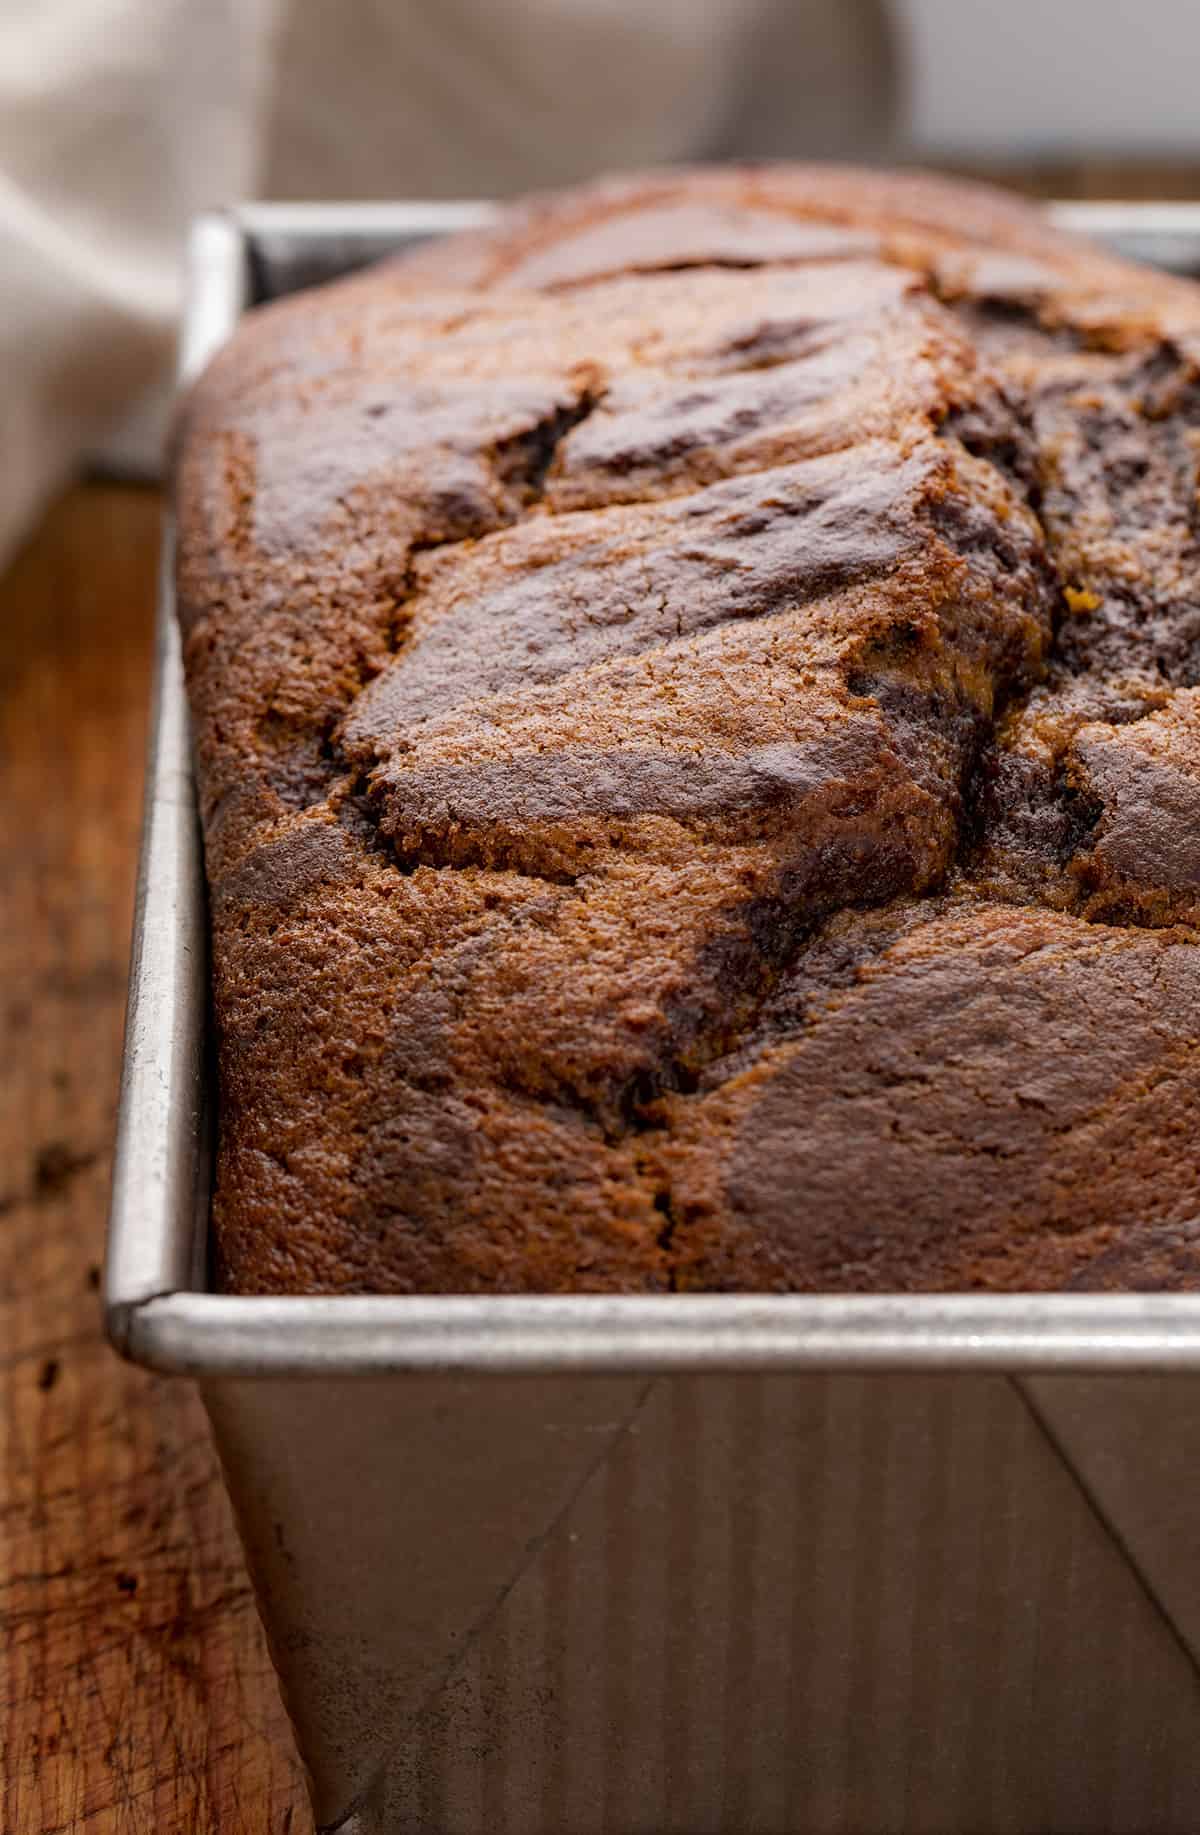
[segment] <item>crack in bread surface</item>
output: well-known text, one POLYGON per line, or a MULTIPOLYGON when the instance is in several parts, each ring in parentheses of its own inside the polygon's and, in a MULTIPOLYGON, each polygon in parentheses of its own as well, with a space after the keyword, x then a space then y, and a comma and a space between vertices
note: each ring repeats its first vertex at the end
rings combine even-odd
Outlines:
MULTIPOLYGON (((507 281, 475 295, 471 241, 445 248, 454 297, 353 280, 318 325, 289 306, 198 395, 181 478, 185 502, 208 502, 180 572, 213 884, 224 1095, 218 1238, 233 1285, 434 1288, 1013 1284, 1013 1243, 996 1220, 912 1236, 899 1256, 830 1224, 841 1198, 828 1193, 803 1244, 749 1145, 798 1064, 883 999, 910 1004, 938 938, 954 939, 948 977, 1007 937, 1010 956, 1052 963, 1039 999, 1052 1010, 1081 963, 1143 931, 1129 983, 1190 951, 1199 865, 1187 835, 1193 765, 1194 375, 1185 347, 1192 295, 1076 249, 1021 217, 1032 252, 1003 266, 935 194, 920 232, 865 191, 811 210, 749 180, 751 203, 665 207, 652 234, 675 242, 669 261, 630 254, 628 273, 599 269, 628 195, 573 241, 538 230, 536 255, 521 256, 518 212, 507 281), (784 228, 757 268, 727 240, 760 234, 764 208, 784 228), (213 535, 229 540, 236 562, 213 578, 213 535), (249 382, 230 447, 228 391, 249 382), (283 1043, 298 1063, 281 1074, 263 1053, 283 1043), (302 1036, 306 1006, 336 1043, 302 1036), (1145 787, 1157 784, 1158 829, 1147 830, 1145 787), (223 481, 204 469, 224 441, 223 481)), ((1112 1223, 1084 1219, 1085 1248, 1027 1255, 1035 1285, 1072 1281, 1089 1255, 1115 1269, 1112 1223)), ((1187 1076, 1113 1063, 1120 1089, 1187 1091, 1187 1076)), ((878 1066, 872 1101, 930 1081, 878 1066)), ((412 284, 440 286, 437 249, 411 264, 412 284)), ((1049 1240, 1071 1235, 1038 1188, 1049 1240)), ((926 1128, 923 1153, 935 1169, 949 1153, 926 1128)))

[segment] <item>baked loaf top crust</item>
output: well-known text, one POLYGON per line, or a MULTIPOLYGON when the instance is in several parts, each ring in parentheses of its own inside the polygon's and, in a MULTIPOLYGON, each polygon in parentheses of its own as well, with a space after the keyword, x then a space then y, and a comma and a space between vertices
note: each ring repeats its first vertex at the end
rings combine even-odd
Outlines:
POLYGON ((1200 887, 1200 290, 1079 245, 1006 196, 927 178, 787 167, 652 175, 515 206, 496 225, 251 315, 187 400, 178 453, 179 593, 212 901, 221 1109, 215 1220, 220 1279, 237 1291, 1094 1288, 1200 1285, 1200 958, 1195 947, 1200 887))

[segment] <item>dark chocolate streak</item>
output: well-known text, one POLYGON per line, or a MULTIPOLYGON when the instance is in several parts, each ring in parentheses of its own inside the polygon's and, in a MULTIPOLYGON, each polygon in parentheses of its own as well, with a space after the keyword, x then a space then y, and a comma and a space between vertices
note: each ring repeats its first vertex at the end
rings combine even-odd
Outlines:
MULTIPOLYGON (((430 768, 401 754, 357 801, 363 817, 400 868, 483 865, 561 880, 564 875, 537 862, 535 830, 594 814, 615 822, 648 814, 684 822, 702 836, 706 820, 720 818, 719 839, 787 838, 772 886, 724 913, 696 962, 695 995, 673 1004, 659 1035, 653 1065, 616 1084, 556 1083, 554 1099, 581 1108, 612 1138, 625 1129, 654 1127, 653 1105, 664 1090, 687 1090, 704 1064, 735 1047, 780 976, 822 919, 845 905, 868 905, 931 887, 929 861, 902 834, 872 836, 871 796, 846 787, 885 780, 901 765, 945 807, 951 828, 962 803, 961 777, 979 756, 982 714, 973 704, 940 699, 886 673, 918 662, 921 635, 902 624, 863 655, 868 668, 850 687, 880 710, 870 715, 846 708, 825 740, 767 745, 735 755, 572 749, 430 768), (824 798, 835 813, 835 834, 807 840, 801 814, 824 798)), ((854 454, 839 454, 701 490, 669 506, 670 533, 693 521, 703 535, 678 566, 644 555, 588 577, 587 623, 565 629, 555 565, 525 576, 490 602, 464 593, 456 608, 405 654, 405 668, 367 693, 370 718, 348 721, 348 756, 368 756, 369 733, 380 724, 418 735, 422 722, 490 692, 553 679, 571 669, 805 603, 854 579, 885 576, 934 533, 991 585, 1028 573, 1024 591, 1036 601, 1044 585, 1013 537, 981 511, 926 510, 921 490, 931 474, 929 454, 864 470, 854 454)), ((1021 658, 992 639, 994 670, 1005 693, 1021 680, 1021 658)))
MULTIPOLYGON (((591 387, 581 386, 575 399, 546 411, 523 431, 487 447, 478 463, 464 462, 460 453, 446 474, 425 479, 427 532, 409 541, 406 560, 392 580, 384 649, 385 658, 397 656, 406 645, 409 608, 418 591, 420 558, 442 548, 456 546, 518 522, 542 497, 546 476, 564 439, 593 413, 603 396, 591 387), (484 489, 484 477, 491 477, 499 491, 484 489)), ((401 398, 374 403, 340 430, 339 450, 331 461, 316 417, 314 426, 293 429, 291 463, 284 489, 265 487, 260 498, 260 513, 270 541, 293 541, 309 520, 317 522, 353 478, 390 454, 387 432, 396 421, 403 431, 392 440, 411 437, 408 425, 428 420, 431 411, 417 400, 401 398)), ((284 716, 269 708, 258 723, 257 736, 270 763, 269 782, 285 808, 303 810, 322 804, 341 780, 354 771, 336 737, 350 710, 387 663, 359 657, 357 685, 331 706, 315 730, 310 716, 284 716)), ((525 405, 518 385, 508 391, 517 409, 525 405)))
POLYGON ((867 469, 852 451, 744 476, 686 494, 664 506, 659 539, 642 541, 630 554, 625 508, 592 515, 598 534, 587 547, 481 595, 466 592, 426 630, 414 635, 405 647, 403 671, 384 674, 361 696, 345 726, 351 742, 378 726, 405 731, 490 694, 528 689, 616 657, 632 655, 739 619, 754 620, 887 572, 916 547, 921 530, 893 515, 894 507, 919 489, 922 466, 881 448, 878 467, 867 469))
POLYGON ((593 413, 600 399, 598 393, 585 389, 573 405, 562 408, 527 432, 501 443, 495 448, 493 461, 496 475, 505 485, 514 486, 523 494, 525 508, 541 499, 547 475, 563 440, 593 413))
POLYGON ((1076 1274, 1068 1284, 1069 1290, 1088 1292, 1152 1292, 1177 1290, 1181 1285, 1193 1283, 1200 1249, 1200 1218, 1172 1225, 1165 1225, 1145 1230, 1100 1252, 1076 1274))
MULTIPOLYGON (((1073 378, 1052 364, 1050 381, 1019 392, 996 387, 948 417, 943 430, 1003 472, 1037 517, 1060 600, 1044 676, 1049 692, 1048 709, 1082 685, 1092 696, 1087 718, 1119 726, 1144 719, 1156 702, 1131 696, 1124 678, 1143 674, 1180 689, 1200 682, 1200 510, 1196 493, 1200 388, 1193 365, 1169 341, 1130 355, 1093 354, 1073 378), (1075 521, 1098 512, 1108 521, 1096 529, 1090 554, 1077 557, 1075 521), (1064 613, 1067 596, 1086 588, 1091 607, 1083 617, 1064 613), (1106 565, 1104 537, 1118 552, 1106 565)), ((1089 788, 1073 782, 1062 767, 985 743, 966 793, 967 813, 959 865, 969 874, 995 842, 1061 869, 1084 853, 1105 813, 1102 770, 1089 788)), ((1039 354, 1089 350, 1089 337, 1068 327, 1041 327, 1034 304, 1013 301, 947 302, 975 333, 982 318, 1005 327, 1002 349, 1039 354)), ((1196 884, 1182 807, 1191 801, 1163 778, 1165 824, 1145 810, 1156 838, 1165 884, 1196 884)), ((1139 923, 1136 913, 1110 903, 1102 914, 1106 923, 1139 923)), ((1141 802, 1157 809, 1148 766, 1142 766, 1141 802)), ((1044 894, 1035 880, 1022 886, 1024 899, 1037 904, 1044 894)), ((1020 711, 1027 696, 998 711, 1020 711)), ((1138 854, 1138 866, 1146 866, 1152 848, 1138 854)))

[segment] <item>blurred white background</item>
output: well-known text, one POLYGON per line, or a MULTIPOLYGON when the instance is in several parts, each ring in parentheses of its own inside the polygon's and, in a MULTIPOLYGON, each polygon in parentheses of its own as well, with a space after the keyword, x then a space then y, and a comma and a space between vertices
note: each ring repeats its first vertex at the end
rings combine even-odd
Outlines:
POLYGON ((914 151, 933 156, 1016 161, 1032 156, 1072 154, 1165 154, 1195 146, 1200 130, 1200 4, 1192 0, 1020 0, 892 0, 904 76, 900 133, 914 151))

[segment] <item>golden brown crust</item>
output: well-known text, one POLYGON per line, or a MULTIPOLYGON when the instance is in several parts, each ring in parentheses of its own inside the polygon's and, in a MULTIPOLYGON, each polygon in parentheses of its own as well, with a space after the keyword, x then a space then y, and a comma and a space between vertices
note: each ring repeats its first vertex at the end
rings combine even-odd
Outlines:
POLYGON ((762 166, 625 178, 513 207, 496 225, 250 317, 185 405, 177 476, 180 599, 212 896, 222 1104, 215 1222, 223 1279, 245 1291, 803 1289, 1200 1285, 1194 1148, 1200 558, 1195 527, 1200 293, 1067 239, 1014 199, 924 176, 762 166))

